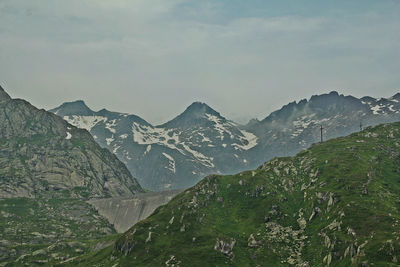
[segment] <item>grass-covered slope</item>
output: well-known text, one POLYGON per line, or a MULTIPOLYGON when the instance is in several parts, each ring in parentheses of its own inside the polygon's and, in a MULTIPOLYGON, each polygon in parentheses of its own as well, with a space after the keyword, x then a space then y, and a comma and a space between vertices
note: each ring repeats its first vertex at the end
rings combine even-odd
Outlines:
POLYGON ((175 197, 168 205, 158 208, 152 216, 134 226, 117 241, 115 245, 81 258, 73 264, 105 266, 292 266, 397 266, 400 262, 400 122, 375 127, 341 138, 315 145, 292 158, 278 158, 266 163, 254 171, 249 171, 231 176, 209 176, 195 186, 175 197))
POLYGON ((14 266, 51 265, 63 262, 69 259, 94 250, 103 244, 105 240, 111 239, 116 235, 110 235, 115 233, 114 227, 110 224, 95 211, 91 205, 79 199, 66 198, 31 199, 29 198, 11 198, 7 199, 0 199, 0 266, 14 266))

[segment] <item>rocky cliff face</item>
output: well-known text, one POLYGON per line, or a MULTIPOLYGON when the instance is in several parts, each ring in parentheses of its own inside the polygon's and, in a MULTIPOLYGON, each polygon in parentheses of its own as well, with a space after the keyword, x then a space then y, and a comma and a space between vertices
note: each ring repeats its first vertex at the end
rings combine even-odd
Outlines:
POLYGON ((72 196, 85 198, 94 197, 132 196, 137 192, 142 192, 141 188, 137 181, 133 178, 122 162, 106 149, 101 148, 93 139, 91 135, 86 131, 69 124, 57 116, 44 110, 39 110, 23 100, 13 99, 0 87, 0 198, 21 197, 37 197, 54 193, 68 193, 72 196))

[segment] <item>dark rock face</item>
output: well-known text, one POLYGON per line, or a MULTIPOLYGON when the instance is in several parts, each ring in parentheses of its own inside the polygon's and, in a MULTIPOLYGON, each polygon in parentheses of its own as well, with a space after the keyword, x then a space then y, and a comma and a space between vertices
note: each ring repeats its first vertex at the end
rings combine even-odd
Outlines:
POLYGON ((229 238, 231 239, 227 241, 217 238, 216 243, 214 247, 215 250, 223 254, 228 257, 232 258, 234 256, 233 251, 233 249, 236 243, 236 240, 233 238, 229 238))
POLYGON ((39 110, 23 100, 10 98, 4 90, 0 89, 0 198, 19 197, 39 197, 50 192, 59 192, 67 190, 74 197, 92 197, 131 196, 142 190, 139 184, 131 175, 123 163, 107 150, 101 148, 87 131, 79 129, 69 124, 57 116, 44 110, 39 110))

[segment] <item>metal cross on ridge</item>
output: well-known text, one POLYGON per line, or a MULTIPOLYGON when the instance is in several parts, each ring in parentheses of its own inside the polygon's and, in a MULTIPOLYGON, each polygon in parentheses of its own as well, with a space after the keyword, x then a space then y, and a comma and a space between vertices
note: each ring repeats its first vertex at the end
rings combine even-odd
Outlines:
POLYGON ((321 135, 321 144, 323 141, 323 129, 324 129, 322 125, 321 125, 320 129, 321 135))

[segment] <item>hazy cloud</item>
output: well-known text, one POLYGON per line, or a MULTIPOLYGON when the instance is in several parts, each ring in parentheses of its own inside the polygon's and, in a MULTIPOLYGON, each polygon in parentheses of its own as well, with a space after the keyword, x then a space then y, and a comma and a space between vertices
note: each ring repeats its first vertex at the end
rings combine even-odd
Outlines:
POLYGON ((321 5, 319 1, 296 1, 306 3, 315 3, 311 13, 300 6, 289 8, 283 7, 292 1, 282 1, 282 5, 269 1, 255 1, 251 4, 243 1, 141 0, 80 0, 60 1, 1 0, 0 5, 0 81, 12 96, 26 98, 39 107, 50 108, 69 100, 82 99, 95 109, 104 108, 137 114, 152 122, 163 122, 173 117, 192 102, 198 100, 206 102, 228 117, 235 119, 247 119, 253 117, 264 117, 273 110, 290 101, 333 90, 355 95, 390 96, 399 88, 400 49, 400 6, 394 1, 380 1, 379 5, 371 1, 357 1, 362 8, 350 5, 347 1, 337 1, 336 7, 321 5))

